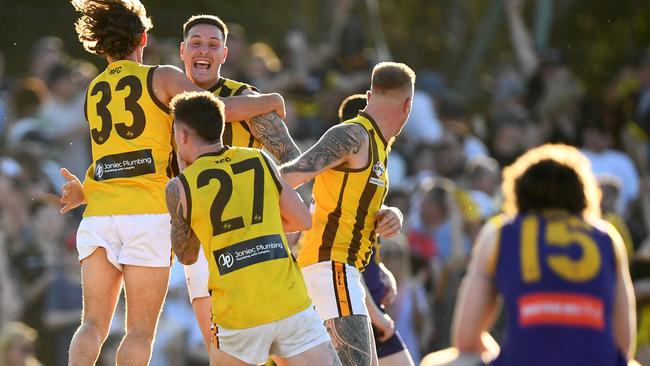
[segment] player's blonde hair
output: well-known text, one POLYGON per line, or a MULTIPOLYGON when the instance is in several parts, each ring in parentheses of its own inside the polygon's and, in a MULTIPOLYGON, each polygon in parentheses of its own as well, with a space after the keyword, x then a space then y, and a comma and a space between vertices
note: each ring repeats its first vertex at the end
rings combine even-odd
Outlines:
POLYGON ((591 165, 588 159, 574 147, 561 144, 547 144, 530 150, 520 157, 511 165, 504 169, 502 188, 504 196, 503 211, 511 215, 537 210, 554 209, 566 210, 572 213, 588 218, 600 218, 600 209, 599 205, 601 193, 594 175, 591 170, 591 165))
POLYGON ((406 64, 393 62, 381 62, 373 68, 371 84, 371 89, 373 93, 378 92, 383 93, 408 87, 410 90, 414 85, 416 76, 414 71, 408 66, 406 64))

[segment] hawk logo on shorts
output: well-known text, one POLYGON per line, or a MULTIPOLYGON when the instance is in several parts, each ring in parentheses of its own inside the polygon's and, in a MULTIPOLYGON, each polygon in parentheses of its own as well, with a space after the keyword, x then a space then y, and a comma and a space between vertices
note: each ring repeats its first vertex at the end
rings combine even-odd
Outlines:
POLYGON ((381 176, 385 173, 385 169, 382 162, 380 161, 378 161, 373 167, 373 171, 378 178, 383 177, 381 176))
POLYGON ((102 164, 98 162, 96 166, 96 176, 101 179, 104 173, 104 171, 103 164, 102 164))
POLYGON ((233 265, 234 261, 234 260, 233 256, 229 253, 224 253, 219 256, 219 264, 224 267, 229 268, 233 265))

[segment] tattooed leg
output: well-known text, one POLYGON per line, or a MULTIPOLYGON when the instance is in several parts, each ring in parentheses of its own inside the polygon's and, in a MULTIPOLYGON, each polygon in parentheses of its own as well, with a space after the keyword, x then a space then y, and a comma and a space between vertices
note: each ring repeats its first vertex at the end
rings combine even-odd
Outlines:
POLYGON ((343 365, 358 366, 368 366, 377 364, 376 357, 373 361, 373 355, 371 337, 371 333, 369 328, 368 317, 363 315, 352 315, 352 316, 333 318, 325 321, 325 325, 329 333, 335 348, 343 365))

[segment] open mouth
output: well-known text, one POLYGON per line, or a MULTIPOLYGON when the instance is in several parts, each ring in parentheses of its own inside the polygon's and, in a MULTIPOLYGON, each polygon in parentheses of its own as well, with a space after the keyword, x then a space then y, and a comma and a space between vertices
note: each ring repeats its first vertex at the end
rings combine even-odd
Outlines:
POLYGON ((206 60, 195 60, 193 63, 193 67, 200 70, 207 70, 210 68, 211 64, 212 63, 206 60))

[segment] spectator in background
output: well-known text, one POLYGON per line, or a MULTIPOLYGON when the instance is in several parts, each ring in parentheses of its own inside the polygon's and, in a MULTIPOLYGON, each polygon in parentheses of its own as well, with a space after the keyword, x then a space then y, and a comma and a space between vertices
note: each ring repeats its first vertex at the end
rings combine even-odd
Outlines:
POLYGON ((74 175, 83 176, 90 163, 90 147, 88 137, 88 125, 84 117, 84 89, 79 88, 79 84, 73 79, 73 70, 67 66, 60 64, 53 66, 49 72, 46 79, 50 92, 50 97, 45 102, 42 107, 41 117, 47 122, 47 136, 58 146, 54 151, 53 158, 62 165, 67 167, 74 175))
POLYGON ((620 198, 616 204, 616 212, 620 215, 625 215, 626 210, 630 202, 636 199, 639 194, 639 179, 632 159, 627 155, 622 152, 612 149, 613 139, 611 133, 605 125, 601 111, 592 106, 584 105, 582 114, 583 122, 581 137, 582 135, 582 145, 581 152, 589 159, 594 174, 610 174, 615 176, 621 180, 621 190, 620 198))
POLYGON ((442 135, 442 125, 436 113, 436 107, 433 97, 434 93, 437 93, 445 88, 440 76, 431 72, 425 72, 424 75, 419 77, 413 97, 413 109, 409 118, 408 122, 404 127, 404 132, 409 143, 415 145, 422 142, 427 143, 434 143, 439 140, 442 135))
POLYGON ((30 71, 31 76, 45 80, 52 67, 59 64, 63 64, 69 60, 64 50, 64 42, 59 37, 49 35, 41 38, 34 43, 32 47, 30 71))
POLYGON ((6 145, 10 151, 14 149, 22 143, 24 138, 31 132, 41 133, 45 129, 46 121, 40 116, 41 107, 44 102, 48 92, 47 87, 43 81, 37 78, 30 77, 20 80, 13 89, 10 99, 10 107, 12 115, 12 121, 9 125, 6 140, 6 145))
POLYGON ((500 211, 500 206, 498 200, 500 177, 500 169, 498 163, 495 159, 483 156, 479 156, 469 161, 466 168, 469 186, 469 194, 472 200, 476 203, 480 210, 480 219, 484 220, 500 211))
POLYGON ((34 345, 38 335, 35 330, 21 323, 10 323, 3 327, 0 333, 0 365, 5 366, 41 366, 41 363, 35 358, 34 353, 35 350, 34 345))
POLYGON ((420 363, 422 347, 428 343, 428 337, 431 333, 432 320, 430 316, 431 313, 423 283, 423 276, 414 276, 411 266, 410 250, 406 239, 402 234, 394 238, 382 240, 381 255, 386 266, 394 275, 399 287, 396 297, 392 305, 388 307, 388 312, 395 321, 395 326, 413 359, 416 366, 420 363))
POLYGON ((464 147, 464 143, 463 136, 455 131, 446 128, 441 138, 435 145, 435 150, 434 161, 436 175, 452 180, 454 183, 463 185, 464 181, 465 163, 466 165, 467 157, 464 147))
POLYGON ((613 175, 605 173, 597 175, 597 180, 602 193, 600 205, 603 218, 605 220, 614 226, 621 235, 627 251, 628 257, 632 257, 635 249, 630 232, 624 219, 618 212, 618 204, 620 201, 622 186, 621 180, 617 177, 613 175))
POLYGON ((470 242, 464 228, 463 215, 456 199, 456 188, 452 182, 441 178, 435 178, 424 182, 421 195, 414 209, 417 214, 413 215, 409 224, 408 239, 415 259, 416 271, 424 271, 428 288, 433 284, 433 294, 435 310, 434 314, 436 326, 435 344, 443 348, 449 341, 449 330, 451 323, 451 314, 455 301, 455 291, 463 273, 470 246, 470 242))
POLYGON ((229 31, 227 40, 228 44, 228 62, 221 66, 221 74, 226 75, 233 80, 238 80, 244 82, 250 82, 247 76, 247 72, 246 68, 249 60, 249 44, 245 30, 245 28, 239 24, 231 23, 227 25, 228 31, 229 31))
MULTIPOLYGON (((54 358, 51 363, 54 366, 66 366, 68 362, 68 349, 81 317, 82 305, 81 274, 73 236, 69 237, 65 244, 61 242, 51 244, 58 244, 57 249, 58 253, 56 266, 54 272, 53 279, 46 292, 43 313, 43 321, 48 336, 49 347, 53 352, 54 358)), ((45 210, 52 211, 55 216, 47 215, 56 221, 61 220, 62 216, 58 214, 58 208, 50 207, 45 210)))

